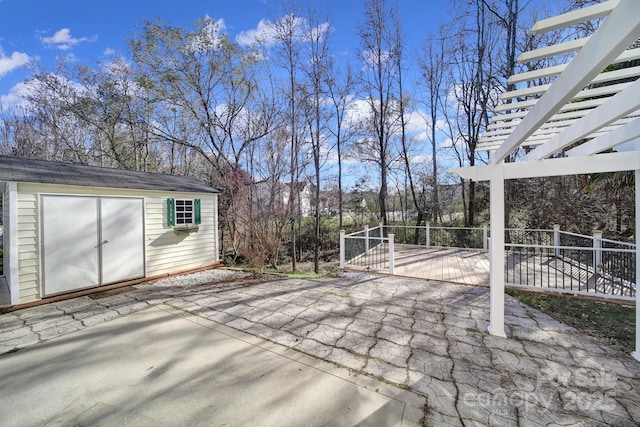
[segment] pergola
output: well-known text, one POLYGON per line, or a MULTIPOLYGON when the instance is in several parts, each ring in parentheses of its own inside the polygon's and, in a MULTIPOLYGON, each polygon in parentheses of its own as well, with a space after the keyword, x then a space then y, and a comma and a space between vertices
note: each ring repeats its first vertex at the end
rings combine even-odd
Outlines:
MULTIPOLYGON (((631 62, 640 59, 640 48, 636 43, 640 37, 640 3, 636 0, 613 0, 539 21, 530 29, 534 35, 599 18, 606 18, 595 33, 591 36, 522 53, 518 59, 522 63, 576 52, 567 63, 511 76, 510 80, 518 89, 501 94, 503 103, 497 107, 491 123, 476 149, 490 151, 489 165, 451 169, 462 178, 490 182, 491 271, 490 276, 490 334, 504 337, 504 255, 505 251, 504 228, 504 180, 513 179, 626 171, 635 171, 636 261, 640 239, 640 78, 640 67, 631 62), (553 82, 540 85, 541 80, 553 82)), ((640 293, 636 292, 636 351, 632 354, 640 361, 640 293)), ((636 283, 640 273, 640 263, 636 262, 636 283)))

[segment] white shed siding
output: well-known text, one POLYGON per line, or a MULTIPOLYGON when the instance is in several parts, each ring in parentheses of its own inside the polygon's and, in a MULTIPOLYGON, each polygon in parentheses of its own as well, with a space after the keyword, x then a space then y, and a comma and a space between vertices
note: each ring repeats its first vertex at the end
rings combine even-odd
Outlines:
POLYGON ((39 254, 38 223, 37 194, 30 192, 24 192, 22 184, 18 184, 17 211, 18 268, 18 280, 20 285, 19 296, 19 302, 22 303, 33 301, 41 298, 40 291, 39 258, 39 254))
POLYGON ((216 256, 217 248, 214 211, 215 195, 211 194, 173 193, 157 194, 146 196, 146 243, 147 275, 152 276, 210 265, 216 262, 216 256), (197 232, 176 234, 171 226, 167 226, 166 198, 181 199, 190 199, 199 198, 201 202, 201 223, 197 232))
POLYGON ((218 250, 215 211, 216 194, 202 193, 184 193, 121 189, 23 183, 18 183, 18 215, 17 232, 18 248, 19 304, 41 299, 41 284, 39 198, 40 194, 86 195, 91 196, 142 197, 145 201, 145 237, 146 277, 164 274, 215 264, 218 250), (201 224, 197 231, 187 234, 177 234, 167 224, 166 198, 201 199, 201 224))
POLYGON ((17 247, 17 185, 15 182, 9 182, 5 184, 5 191, 3 203, 4 227, 3 234, 3 260, 4 274, 7 280, 11 296, 11 305, 19 304, 18 258, 17 247))

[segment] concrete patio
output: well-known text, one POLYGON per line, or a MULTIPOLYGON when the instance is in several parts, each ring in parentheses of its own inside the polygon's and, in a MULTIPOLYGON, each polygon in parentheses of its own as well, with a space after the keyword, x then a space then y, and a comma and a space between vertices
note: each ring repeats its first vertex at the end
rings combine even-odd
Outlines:
MULTIPOLYGON (((276 279, 265 281, 215 283, 194 287, 139 285, 124 292, 75 299, 0 315, 0 354, 48 341, 120 317, 155 306, 167 306, 266 340, 307 355, 336 364, 345 377, 376 379, 410 393, 417 399, 404 401, 408 409, 424 411, 426 425, 637 425, 640 421, 640 364, 628 354, 619 352, 506 296, 506 320, 508 340, 487 334, 489 298, 487 288, 415 279, 349 273, 345 278, 314 280, 276 279)), ((20 360, 22 351, 0 356, 0 377, 5 385, 8 372, 3 368, 8 360, 20 360)), ((412 417, 402 421, 403 426, 422 422, 412 417)), ((335 424, 345 424, 336 413, 335 424)))

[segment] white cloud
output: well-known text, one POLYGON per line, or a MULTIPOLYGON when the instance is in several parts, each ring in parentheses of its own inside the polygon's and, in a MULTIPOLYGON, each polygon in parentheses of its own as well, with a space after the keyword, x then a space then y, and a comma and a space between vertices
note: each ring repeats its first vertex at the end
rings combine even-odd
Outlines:
POLYGON ((332 30, 331 25, 327 22, 321 24, 314 28, 310 29, 306 36, 306 41, 311 41, 314 39, 321 40, 327 37, 332 30))
POLYGON ((50 47, 56 48, 65 51, 70 49, 74 46, 82 42, 89 41, 89 42, 94 41, 98 38, 96 37, 88 38, 86 37, 76 38, 71 35, 71 30, 68 28, 63 28, 55 32, 53 36, 49 37, 43 37, 42 42, 50 47))
POLYGON ((318 36, 325 37, 332 29, 329 23, 323 23, 311 29, 309 23, 305 18, 297 17, 290 15, 286 15, 273 22, 266 19, 261 19, 255 29, 240 32, 236 37, 236 42, 243 46, 249 46, 257 44, 263 44, 267 46, 272 46, 279 40, 278 36, 279 32, 286 32, 289 28, 293 28, 293 36, 294 40, 304 42, 309 41, 310 37, 318 38, 318 36))
POLYGON ((426 114, 422 111, 418 110, 419 111, 413 111, 405 115, 405 120, 407 127, 408 132, 413 133, 425 133, 429 126, 426 114))
MULTIPOLYGON (((59 92, 69 95, 76 94, 80 96, 90 96, 92 91, 96 89, 94 86, 86 86, 58 74, 47 74, 34 79, 27 79, 13 86, 6 95, 0 95, 0 107, 6 111, 15 107, 28 106, 30 98, 39 94, 46 94, 52 98, 49 99, 55 99, 55 95, 48 89, 49 85, 63 89, 59 92)), ((138 85, 133 80, 128 81, 120 84, 130 84, 134 95, 138 85)))
POLYGON ((365 99, 352 99, 347 108, 346 121, 347 125, 352 124, 356 124, 364 122, 366 120, 370 119, 371 115, 371 108, 369 102, 365 99))
POLYGON ((15 85, 10 89, 8 94, 4 95, 0 95, 0 109, 6 111, 11 109, 24 103, 25 101, 24 96, 28 94, 30 90, 31 81, 24 81, 15 85))
POLYGON ((11 56, 6 56, 0 48, 0 78, 12 71, 16 69, 21 67, 29 62, 31 58, 26 53, 18 52, 17 51, 12 53, 11 56))
POLYGON ((275 29, 273 23, 268 20, 263 19, 258 22, 257 28, 240 32, 236 37, 236 42, 243 46, 248 46, 253 45, 259 42, 262 42, 269 45, 275 43, 275 29))
POLYGON ((108 56, 116 55, 114 54, 116 53, 115 49, 111 48, 106 48, 103 53, 103 55, 108 56))
POLYGON ((410 162, 413 164, 429 164, 433 161, 431 154, 421 154, 423 155, 418 155, 410 157, 410 162))

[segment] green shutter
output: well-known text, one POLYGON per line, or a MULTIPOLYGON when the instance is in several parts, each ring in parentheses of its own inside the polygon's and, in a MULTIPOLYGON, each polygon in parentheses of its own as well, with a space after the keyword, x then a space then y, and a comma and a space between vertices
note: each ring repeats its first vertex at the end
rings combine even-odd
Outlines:
POLYGON ((174 199, 170 198, 169 197, 166 201, 167 205, 167 225, 171 227, 175 225, 175 204, 174 199))
POLYGON ((194 202, 194 221, 196 225, 202 224, 201 223, 201 203, 200 199, 195 199, 194 202))

